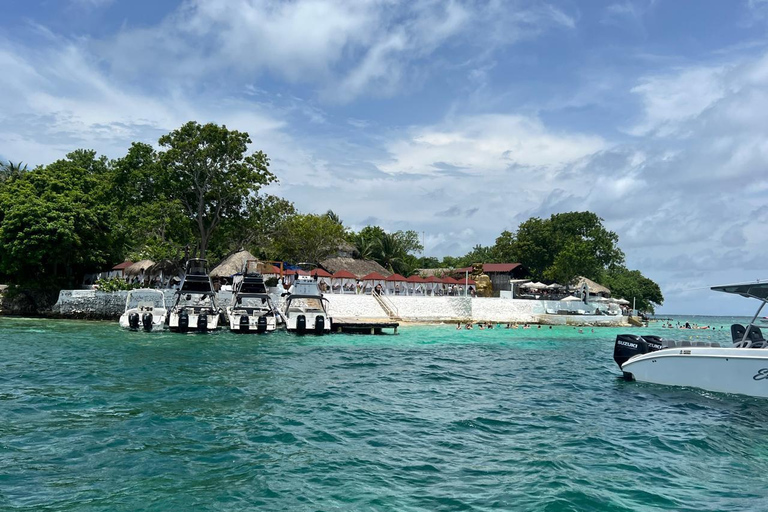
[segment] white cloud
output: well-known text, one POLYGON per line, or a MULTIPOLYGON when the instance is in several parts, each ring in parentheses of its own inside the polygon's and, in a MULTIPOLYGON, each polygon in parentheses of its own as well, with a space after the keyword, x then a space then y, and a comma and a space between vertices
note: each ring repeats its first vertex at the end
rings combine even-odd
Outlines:
POLYGON ((487 114, 489 115, 462 116, 451 118, 438 125, 410 128, 407 138, 399 138, 388 144, 392 159, 379 165, 381 169, 393 175, 402 173, 438 175, 444 172, 444 168, 437 164, 446 164, 476 176, 489 176, 535 174, 538 179, 578 159, 604 148, 607 144, 600 137, 578 134, 559 134, 549 131, 538 119, 515 115, 487 114))

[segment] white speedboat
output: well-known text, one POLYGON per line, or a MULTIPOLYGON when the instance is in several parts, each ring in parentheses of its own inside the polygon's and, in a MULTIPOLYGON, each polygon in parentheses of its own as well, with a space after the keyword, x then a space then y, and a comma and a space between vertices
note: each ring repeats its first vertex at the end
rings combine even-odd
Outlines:
POLYGON ((319 289, 316 279, 312 277, 299 275, 287 293, 287 297, 284 308, 284 320, 288 331, 295 332, 301 334, 306 333, 323 334, 331 331, 331 319, 328 315, 326 308, 327 299, 325 299, 319 289))
POLYGON ((131 330, 159 331, 164 329, 168 312, 165 306, 165 299, 162 291, 154 289, 135 289, 128 292, 126 299, 125 311, 121 316, 119 320, 119 325, 123 328, 131 330))
POLYGON ((186 271, 181 283, 180 288, 176 293, 176 301, 169 313, 168 328, 174 332, 186 332, 191 331, 208 332, 218 329, 221 311, 216 302, 216 296, 207 269, 207 262, 203 259, 192 259, 187 262, 186 271))
POLYGON ((626 379, 658 384, 694 387, 710 391, 740 394, 758 397, 768 397, 768 345, 759 327, 755 324, 758 316, 768 300, 768 282, 713 286, 712 290, 735 294, 759 300, 761 305, 748 325, 734 324, 731 328, 733 346, 723 347, 718 343, 684 341, 676 342, 653 336, 619 335, 616 340, 614 350, 614 359, 620 367, 626 379))
POLYGON ((282 319, 270 296, 267 292, 266 286, 262 275, 258 270, 258 262, 254 260, 249 260, 245 262, 242 274, 239 279, 235 281, 231 304, 227 308, 230 331, 238 333, 263 333, 275 331, 282 319))

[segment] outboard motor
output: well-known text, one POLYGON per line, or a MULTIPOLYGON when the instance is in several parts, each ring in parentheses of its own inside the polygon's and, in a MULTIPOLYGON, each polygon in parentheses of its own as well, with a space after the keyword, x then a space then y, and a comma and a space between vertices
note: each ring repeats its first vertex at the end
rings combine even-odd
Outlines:
POLYGON ((296 329, 297 333, 302 334, 306 331, 306 319, 305 315, 299 315, 296 320, 296 329))
POLYGON ((208 320, 208 315, 204 313, 202 313, 198 315, 197 324, 197 330, 199 331, 203 331, 203 332, 207 330, 208 320))
POLYGON ((129 314, 128 319, 128 323, 130 328, 133 329, 138 329, 139 327, 139 322, 140 320, 138 312, 134 312, 129 314))
POLYGON ((647 343, 648 347, 648 352, 658 351, 664 348, 664 344, 665 340, 662 337, 653 335, 642 335, 641 338, 647 343))
POLYGON ((321 335, 324 333, 325 319, 323 316, 318 316, 316 317, 315 318, 315 327, 314 325, 315 334, 321 335))
POLYGON ((183 310, 179 313, 178 324, 178 328, 179 332, 187 332, 189 327, 189 316, 187 310, 183 310))
POLYGON ((243 314, 239 319, 239 332, 243 333, 247 333, 249 330, 249 319, 248 315, 243 314))
POLYGON ((153 326, 153 314, 148 312, 145 312, 142 316, 142 324, 145 331, 151 331, 153 326))
POLYGON ((258 333, 262 333, 266 332, 267 328, 267 318, 263 316, 259 316, 257 319, 257 331, 258 333))
MULTIPOLYGON (((628 334, 621 334, 617 336, 614 349, 614 359, 621 369, 624 363, 632 357, 639 354, 643 354, 660 350, 663 348, 663 339, 657 336, 640 336, 628 334)), ((632 380, 633 378, 632 374, 628 372, 624 372, 625 379, 632 380)))

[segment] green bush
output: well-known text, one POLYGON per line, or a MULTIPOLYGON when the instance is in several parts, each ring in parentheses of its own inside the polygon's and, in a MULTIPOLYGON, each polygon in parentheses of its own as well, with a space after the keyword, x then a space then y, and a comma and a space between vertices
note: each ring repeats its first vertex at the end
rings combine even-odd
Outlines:
POLYGON ((98 290, 106 292, 122 291, 136 289, 141 286, 137 283, 132 284, 119 277, 112 277, 97 280, 95 284, 98 290))

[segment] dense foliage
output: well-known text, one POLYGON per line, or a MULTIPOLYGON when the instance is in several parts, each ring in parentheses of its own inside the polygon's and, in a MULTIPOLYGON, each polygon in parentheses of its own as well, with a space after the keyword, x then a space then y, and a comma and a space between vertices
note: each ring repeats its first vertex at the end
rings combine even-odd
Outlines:
MULTIPOLYGON (((54 288, 77 286, 85 273, 105 270, 124 259, 179 260, 186 255, 208 255, 214 262, 243 247, 262 259, 317 263, 353 245, 356 257, 374 260, 392 272, 408 276, 420 268, 462 268, 477 263, 522 263, 534 280, 567 283, 582 275, 609 287, 616 296, 637 300, 638 309, 649 311, 664 301, 659 286, 636 270, 626 269, 616 234, 606 229, 598 216, 590 212, 559 213, 544 219, 532 217, 518 226, 516 231, 503 230, 492 247, 477 245, 463 257, 417 257, 423 250, 417 231, 386 231, 378 226, 366 226, 358 232, 350 231, 332 209, 321 215, 299 213, 290 201, 260 192, 263 187, 278 180, 269 170, 269 159, 262 151, 248 152, 249 134, 216 125, 190 122, 159 139, 160 151, 145 143, 133 143, 124 157, 110 161, 89 150, 76 150, 57 162, 30 170, 20 162, 0 164, 0 280, 16 285, 54 288)), ((105 288, 119 285, 103 280, 105 288)))

